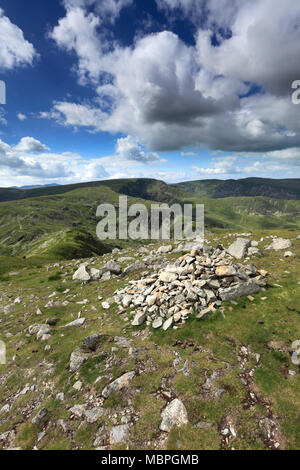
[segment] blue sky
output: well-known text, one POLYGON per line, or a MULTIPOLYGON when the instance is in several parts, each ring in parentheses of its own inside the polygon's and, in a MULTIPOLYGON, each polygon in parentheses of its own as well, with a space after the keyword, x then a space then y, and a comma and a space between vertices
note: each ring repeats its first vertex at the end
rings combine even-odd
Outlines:
POLYGON ((198 179, 223 179, 256 176, 282 178, 300 177, 300 107, 292 103, 292 81, 300 79, 300 6, 298 0, 290 0, 289 10, 281 0, 142 0, 53 0, 46 5, 38 0, 26 0, 26 8, 21 0, 0 0, 0 79, 6 83, 6 104, 0 105, 0 186, 36 184, 65 183, 123 177, 153 177, 169 182, 198 179))

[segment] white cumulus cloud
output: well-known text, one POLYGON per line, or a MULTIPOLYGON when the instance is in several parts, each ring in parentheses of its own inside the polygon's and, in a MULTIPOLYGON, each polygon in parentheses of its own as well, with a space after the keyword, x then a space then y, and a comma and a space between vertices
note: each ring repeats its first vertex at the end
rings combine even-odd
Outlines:
POLYGON ((4 10, 0 8, 0 70, 9 70, 22 65, 31 65, 37 54, 33 45, 28 41, 24 37, 23 31, 16 25, 12 23, 8 17, 4 15, 4 10))
POLYGON ((166 11, 174 11, 185 19, 193 17, 195 45, 188 45, 175 32, 167 31, 139 36, 131 46, 123 47, 110 37, 104 36, 101 28, 104 16, 94 1, 65 0, 66 15, 52 31, 51 36, 59 46, 77 55, 78 64, 77 71, 82 83, 94 90, 96 99, 88 104, 63 101, 53 103, 53 108, 41 114, 42 117, 52 118, 64 126, 84 127, 89 131, 105 131, 115 134, 129 135, 150 152, 208 148, 229 152, 265 153, 300 147, 299 107, 292 104, 290 96, 291 81, 300 78, 300 30, 298 26, 300 18, 300 3, 296 0, 290 0, 288 9, 282 0, 215 0, 198 2, 194 0, 157 0, 158 5, 166 11))
POLYGON ((20 141, 14 148, 16 150, 22 152, 27 152, 29 153, 34 152, 32 153, 47 151, 45 150, 49 150, 48 147, 47 147, 38 140, 32 137, 23 137, 20 141))
POLYGON ((17 113, 17 117, 20 121, 24 121, 28 118, 27 117, 25 114, 21 113, 17 113))

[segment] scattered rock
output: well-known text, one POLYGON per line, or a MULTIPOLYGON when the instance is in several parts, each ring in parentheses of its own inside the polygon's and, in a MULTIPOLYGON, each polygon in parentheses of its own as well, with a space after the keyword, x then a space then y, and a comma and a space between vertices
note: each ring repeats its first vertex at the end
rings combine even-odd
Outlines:
POLYGON ((248 250, 248 256, 254 256, 256 255, 263 256, 262 252, 257 248, 255 247, 250 247, 248 250))
POLYGON ((10 409, 10 406, 8 404, 4 405, 0 410, 0 413, 8 413, 10 409))
POLYGON ((172 252, 173 248, 172 245, 168 245, 166 246, 162 246, 157 250, 157 254, 168 254, 168 253, 172 252))
POLYGON ((129 274, 138 270, 141 270, 146 268, 146 265, 144 263, 140 262, 136 262, 125 268, 125 269, 123 273, 124 277, 127 274, 129 274))
POLYGON ((100 270, 99 269, 91 268, 90 273, 91 280, 95 281, 100 279, 102 274, 100 270))
POLYGON ((170 317, 169 319, 164 322, 163 326, 163 330, 166 331, 172 326, 173 322, 173 317, 170 317))
POLYGON ((110 434, 110 443, 111 445, 123 443, 127 443, 129 439, 129 434, 130 426, 128 424, 124 425, 115 426, 111 429, 110 434))
POLYGON ((112 261, 107 262, 103 269, 112 273, 113 274, 117 275, 121 274, 122 270, 122 269, 115 261, 111 260, 112 261))
POLYGON ((156 329, 160 328, 163 324, 163 319, 160 317, 157 318, 153 321, 152 326, 155 330, 156 329))
POLYGON ((80 405, 76 405, 69 409, 72 415, 76 416, 77 418, 81 418, 85 415, 86 409, 86 405, 84 404, 80 405))
POLYGON ((49 326, 46 324, 33 324, 35 325, 31 325, 28 329, 29 334, 32 335, 36 335, 39 331, 43 329, 44 330, 49 330, 49 326))
POLYGON ((82 383, 81 381, 77 381, 73 386, 73 389, 77 391, 80 391, 82 388, 82 383))
POLYGON ((80 318, 76 320, 61 327, 61 328, 74 327, 78 327, 82 326, 85 322, 85 318, 80 318))
POLYGON ((39 426, 45 421, 49 414, 49 412, 46 408, 42 408, 38 413, 32 420, 32 424, 39 426))
POLYGON ((160 426, 160 430, 166 432, 170 432, 173 426, 180 427, 188 423, 187 411, 183 403, 179 399, 175 399, 169 403, 163 411, 161 415, 162 417, 162 421, 160 426))
POLYGON ((75 372, 79 370, 82 365, 86 362, 89 356, 88 354, 82 352, 80 348, 79 348, 72 352, 70 359, 70 364, 69 368, 70 372, 75 372))
POLYGON ((120 391, 121 390, 126 387, 129 387, 130 383, 130 382, 134 377, 136 372, 132 371, 127 373, 123 375, 107 386, 106 386, 102 392, 102 396, 105 398, 109 397, 111 393, 120 391))
POLYGON ((129 295, 125 295, 122 300, 122 305, 124 308, 128 308, 130 305, 132 301, 132 297, 129 295))
POLYGON ((212 375, 208 378, 207 379, 203 386, 206 390, 210 390, 212 386, 214 381, 216 380, 218 376, 218 372, 217 371, 213 371, 212 375))
POLYGON ((115 337, 114 340, 117 346, 125 349, 130 347, 132 342, 132 341, 127 338, 123 337, 115 337))
POLYGON ((92 424, 96 422, 101 418, 102 418, 105 412, 106 411, 102 408, 92 408, 94 409, 87 410, 85 411, 85 415, 86 419, 89 424, 92 424))
POLYGON ((82 346, 84 350, 89 351, 95 352, 104 336, 105 335, 97 334, 93 334, 95 335, 91 335, 83 339, 83 341, 82 346))
POLYGON ((295 257, 295 254, 294 253, 290 251, 286 251, 284 254, 284 257, 295 257))
POLYGON ((139 326, 143 324, 145 322, 146 318, 146 314, 142 312, 140 312, 136 314, 134 320, 132 322, 132 326, 139 326))

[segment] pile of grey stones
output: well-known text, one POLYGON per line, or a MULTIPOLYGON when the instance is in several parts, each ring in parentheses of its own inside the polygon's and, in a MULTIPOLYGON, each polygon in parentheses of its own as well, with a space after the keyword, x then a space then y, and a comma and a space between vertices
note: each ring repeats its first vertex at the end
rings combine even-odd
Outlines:
POLYGON ((167 265, 159 271, 139 280, 132 280, 124 289, 115 291, 114 301, 119 305, 120 313, 125 313, 130 309, 134 317, 131 325, 139 326, 146 322, 155 329, 162 328, 166 331, 171 327, 176 328, 187 321, 190 315, 196 315, 198 319, 203 319, 221 307, 223 301, 229 301, 245 295, 255 294, 267 286, 267 271, 260 271, 252 264, 244 265, 236 262, 224 247, 220 245, 215 249, 206 245, 201 249, 194 249, 177 259, 174 264, 167 265))

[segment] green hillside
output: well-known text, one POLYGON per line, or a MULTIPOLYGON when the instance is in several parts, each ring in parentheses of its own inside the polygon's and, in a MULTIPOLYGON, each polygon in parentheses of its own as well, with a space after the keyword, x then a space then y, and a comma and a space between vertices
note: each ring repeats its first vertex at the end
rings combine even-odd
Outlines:
MULTIPOLYGON (((102 254, 107 251, 111 251, 112 245, 117 246, 123 245, 119 241, 103 243, 96 238, 96 228, 97 224, 96 211, 99 204, 109 203, 117 207, 119 200, 119 195, 110 189, 102 186, 74 190, 64 194, 39 197, 10 202, 3 202, 0 206, 0 255, 37 256, 41 255, 52 259, 63 258, 67 259, 91 256, 95 254, 102 254)), ((129 203, 144 202, 144 200, 129 198, 129 203)))
POLYGON ((177 189, 157 180, 115 180, 98 184, 92 182, 90 187, 75 185, 76 189, 70 190, 70 186, 62 187, 39 188, 31 191, 53 192, 53 194, 24 199, 17 201, 1 202, 0 207, 0 255, 6 256, 11 255, 31 257, 36 256, 52 259, 66 259, 90 256, 111 251, 112 247, 138 244, 134 241, 99 241, 96 236, 96 228, 97 224, 96 211, 99 204, 106 203, 112 203, 117 209, 120 194, 129 195, 129 205, 133 203, 143 203, 150 208, 151 200, 172 203, 176 202, 196 204, 200 203, 205 205, 205 224, 208 229, 224 229, 248 231, 255 229, 283 228, 300 229, 300 201, 291 201, 260 197, 251 198, 243 197, 216 199, 209 198, 176 190, 177 189), (136 197, 140 192, 142 197, 136 197))

